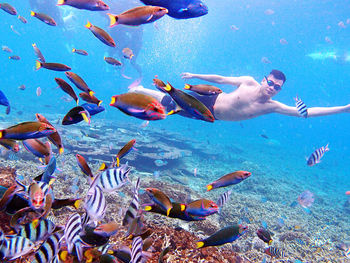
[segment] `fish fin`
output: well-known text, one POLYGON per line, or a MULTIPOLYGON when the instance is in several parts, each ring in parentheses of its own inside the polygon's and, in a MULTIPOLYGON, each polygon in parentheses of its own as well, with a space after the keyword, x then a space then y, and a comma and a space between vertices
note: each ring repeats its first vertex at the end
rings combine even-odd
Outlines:
POLYGON ((120 158, 118 157, 117 156, 116 161, 117 167, 121 166, 120 165, 120 158))
MULTIPOLYGON (((153 18, 153 14, 151 15, 150 16, 146 21, 148 22, 153 18)), ((130 60, 132 57, 131 55, 130 60)))
POLYGON ((59 259, 64 262, 68 261, 67 260, 68 252, 67 250, 62 250, 64 251, 60 251, 59 254, 59 259))
POLYGON ((99 101, 97 106, 100 107, 100 106, 102 102, 102 100, 99 101))
POLYGON ((329 144, 328 142, 327 145, 325 147, 325 151, 329 151, 330 150, 328 146, 329 144))
POLYGON ((35 66, 36 70, 39 70, 42 66, 41 62, 37 60, 36 59, 35 66))
POLYGON ((33 10, 32 12, 31 10, 30 15, 34 17, 35 16, 35 12, 33 10))
POLYGON ((180 207, 180 211, 185 211, 186 207, 186 205, 185 204, 181 204, 180 207))
POLYGON ((6 110, 6 111, 7 116, 10 112, 10 105, 9 105, 6 110))
POLYGON ((87 122, 90 126, 90 120, 87 116, 85 112, 86 111, 81 111, 83 112, 79 112, 82 116, 85 122, 87 122))
MULTIPOLYGON (((90 96, 92 96, 96 93, 94 91, 90 90, 89 93, 90 96)), ((102 101, 101 100, 101 102, 102 102, 102 101)))
POLYGON ((118 25, 118 16, 108 13, 106 14, 109 16, 110 20, 110 27, 112 27, 118 25))
POLYGON ((199 241, 198 243, 197 241, 197 248, 202 248, 204 246, 204 242, 203 241, 199 241))
POLYGON ((191 86, 189 84, 185 84, 185 85, 184 89, 189 90, 190 90, 191 86))

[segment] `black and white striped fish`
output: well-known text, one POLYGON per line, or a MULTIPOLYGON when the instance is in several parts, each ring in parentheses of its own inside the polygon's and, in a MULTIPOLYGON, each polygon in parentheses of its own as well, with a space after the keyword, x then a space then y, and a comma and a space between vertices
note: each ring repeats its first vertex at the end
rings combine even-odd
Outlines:
POLYGON ((95 185, 99 186, 103 191, 110 192, 114 191, 118 189, 124 185, 127 182, 128 178, 128 174, 130 171, 131 167, 127 166, 127 164, 125 164, 119 167, 117 167, 109 168, 105 170, 95 178, 95 179, 91 186, 92 187, 95 185))
POLYGON ((94 187, 90 188, 87 194, 84 207, 87 213, 91 219, 95 222, 102 220, 104 217, 106 209, 106 200, 102 190, 98 185, 94 186, 94 187))
POLYGON ((43 240, 49 236, 53 232, 55 228, 55 224, 49 220, 47 219, 44 219, 40 220, 35 220, 20 227, 18 234, 20 236, 27 238, 32 241, 35 242, 42 240, 43 240))
POLYGON ((222 207, 230 198, 230 196, 232 192, 231 190, 230 190, 226 192, 221 195, 216 204, 219 206, 217 207, 222 207))
POLYGON ((0 258, 1 262, 4 262, 2 260, 6 259, 6 263, 8 259, 9 260, 13 260, 22 256, 28 253, 33 249, 34 245, 34 243, 25 237, 16 236, 14 237, 5 237, 5 238, 0 249, 0 258))
POLYGON ((125 214, 123 221, 123 226, 125 226, 132 222, 135 217, 136 219, 137 214, 139 210, 140 205, 139 204, 139 194, 138 194, 140 182, 140 178, 138 178, 135 185, 134 190, 134 196, 130 204, 128 209, 125 214))
POLYGON ((56 232, 50 236, 40 247, 36 252, 35 255, 34 260, 30 263, 42 263, 51 262, 52 259, 58 254, 60 247, 60 239, 62 238, 63 234, 62 232, 56 232))
POLYGON ((328 144, 325 146, 323 146, 314 151, 310 156, 307 161, 307 165, 310 166, 312 166, 316 164, 320 163, 320 159, 322 158, 325 153, 325 152, 329 151, 328 144))
POLYGON ((82 224, 80 215, 77 213, 73 213, 69 218, 64 230, 64 235, 69 253, 72 253, 75 244, 77 254, 79 259, 79 261, 83 258, 82 243, 80 236, 80 233, 82 229, 82 224))
POLYGON ((307 107, 303 101, 299 98, 298 97, 297 95, 295 99, 294 97, 295 102, 297 103, 295 104, 298 112, 301 117, 306 118, 308 117, 308 111, 307 107))
POLYGON ((280 258, 284 258, 286 256, 284 251, 281 249, 273 247, 269 247, 265 249, 265 253, 271 256, 272 257, 280 258))
POLYGON ((142 254, 143 242, 142 238, 138 236, 133 239, 131 253, 131 258, 130 263, 141 263, 143 260, 142 254))

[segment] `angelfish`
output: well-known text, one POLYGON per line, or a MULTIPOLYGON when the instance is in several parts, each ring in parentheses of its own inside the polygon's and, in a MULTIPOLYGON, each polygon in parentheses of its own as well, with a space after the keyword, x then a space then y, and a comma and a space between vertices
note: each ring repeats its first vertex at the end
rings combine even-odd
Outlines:
POLYGON ((312 166, 316 164, 320 163, 320 159, 322 158, 325 153, 325 152, 329 151, 328 144, 325 146, 323 146, 315 150, 310 156, 307 161, 307 165, 310 166, 312 166))

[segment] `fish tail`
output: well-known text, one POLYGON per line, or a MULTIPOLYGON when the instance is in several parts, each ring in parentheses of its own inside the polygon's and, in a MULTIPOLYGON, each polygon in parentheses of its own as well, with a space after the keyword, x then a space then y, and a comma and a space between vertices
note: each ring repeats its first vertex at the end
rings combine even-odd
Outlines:
POLYGON ((268 244, 268 245, 272 245, 270 244, 274 241, 271 239, 268 244))
POLYGON ((81 199, 79 199, 74 202, 74 206, 77 210, 80 206, 81 204, 81 199))
POLYGON ((172 208, 168 208, 167 211, 167 215, 168 217, 172 208))
POLYGON ((198 243, 197 241, 197 248, 202 248, 204 246, 204 242, 203 241, 199 241, 198 243))
POLYGON ((152 206, 148 205, 144 207, 144 211, 151 211, 152 210, 152 206))
POLYGON ((118 157, 116 157, 116 162, 118 168, 120 164, 120 158, 118 157))
POLYGON ((35 66, 36 70, 39 70, 42 66, 41 62, 37 60, 36 59, 35 66))
POLYGON ((107 167, 106 163, 103 162, 99 168, 99 169, 97 170, 102 171, 104 170, 108 168, 107 167))
POLYGON ((110 107, 111 105, 112 107, 114 103, 115 105, 116 100, 116 97, 113 96, 111 99, 110 107))
POLYGON ((325 151, 329 151, 330 150, 328 146, 329 144, 328 142, 327 145, 325 147, 325 151))
POLYGON ((96 93, 94 91, 90 90, 89 93, 90 96, 92 96, 96 93))
POLYGON ((98 103, 98 106, 100 106, 102 102, 102 101, 101 99, 98 103))
POLYGON ((65 4, 65 0, 58 0, 57 5, 57 6, 64 5, 65 4))
POLYGON ((214 187, 210 184, 206 186, 208 192, 209 191, 213 189, 213 188, 214 187))
POLYGON ((62 250, 64 251, 60 251, 59 254, 59 259, 64 262, 68 261, 67 260, 68 255, 68 251, 66 250, 62 250))
POLYGON ((31 10, 30 15, 34 17, 35 16, 35 12, 33 10, 32 12, 31 10))
POLYGON ((76 51, 75 47, 74 49, 73 47, 72 52, 75 53, 76 51))
POLYGON ((108 13, 106 14, 109 16, 110 20, 110 27, 112 27, 118 24, 118 16, 108 13))
POLYGON ((171 91, 172 88, 170 84, 169 83, 163 88, 167 91, 171 91))
POLYGON ((86 25, 84 26, 89 29, 92 27, 92 24, 88 21, 86 25))
POLYGON ((186 207, 186 205, 185 204, 181 204, 180 207, 180 211, 185 211, 186 207))
POLYGON ((0 130, 0 139, 3 138, 4 134, 4 131, 2 130, 0 130))
POLYGON ((63 154, 64 150, 64 148, 62 147, 59 148, 59 153, 60 155, 63 154))
POLYGON ((191 86, 189 84, 185 84, 185 85, 184 89, 189 90, 190 90, 191 86))

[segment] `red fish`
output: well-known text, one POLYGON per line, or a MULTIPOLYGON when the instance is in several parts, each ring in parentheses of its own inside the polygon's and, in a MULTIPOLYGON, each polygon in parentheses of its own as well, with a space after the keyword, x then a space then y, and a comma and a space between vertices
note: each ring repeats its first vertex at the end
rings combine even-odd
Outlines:
POLYGON ((242 181, 247 178, 251 175, 251 173, 246 171, 237 171, 223 176, 217 180, 207 185, 207 191, 218 188, 236 184, 240 183, 242 181))
POLYGON ((31 11, 30 15, 37 18, 47 24, 52 26, 56 26, 57 25, 54 19, 48 15, 43 13, 38 13, 31 11))
POLYGON ((166 116, 165 109, 163 105, 153 97, 147 95, 136 93, 123 93, 125 94, 117 95, 113 96, 110 105, 117 108, 126 114, 140 119, 147 120, 157 120, 164 119, 166 116))
POLYGON ((86 25, 84 26, 87 28, 101 41, 105 44, 112 47, 116 47, 116 45, 113 39, 107 32, 102 29, 98 27, 93 25, 88 21, 86 25))
POLYGON ((159 19, 169 12, 166 8, 157 6, 140 6, 126 11, 118 15, 108 14, 107 15, 109 16, 110 20, 110 26, 112 27, 116 25, 121 24, 133 26, 138 26, 142 24, 151 23, 159 19))
POLYGON ((56 129, 52 126, 46 123, 40 122, 24 122, 13 126, 9 127, 6 129, 0 130, 0 139, 7 139, 24 140, 34 138, 46 137, 55 132, 56 132, 56 129))

